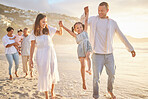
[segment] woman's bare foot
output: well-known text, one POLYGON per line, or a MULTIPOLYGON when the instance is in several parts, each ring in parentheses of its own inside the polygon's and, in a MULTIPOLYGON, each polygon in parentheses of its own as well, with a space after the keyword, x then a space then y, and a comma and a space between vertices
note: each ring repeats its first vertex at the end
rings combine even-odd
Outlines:
POLYGON ((116 96, 111 92, 107 92, 110 94, 111 98, 112 99, 116 99, 116 96))
POLYGON ((93 74, 91 72, 91 70, 88 70, 86 71, 89 75, 93 74))
POLYGON ((27 74, 23 77, 26 78, 28 74, 26 73, 27 74))
POLYGON ((86 85, 87 84, 83 83, 83 89, 86 90, 86 85))
POLYGON ((17 75, 17 70, 15 73, 16 77, 20 77, 17 75))
POLYGON ((12 75, 10 75, 10 80, 12 80, 12 75))
POLYGON ((48 91, 45 91, 45 95, 46 99, 50 99, 48 97, 48 91))
POLYGON ((33 77, 32 72, 30 72, 30 76, 33 77))

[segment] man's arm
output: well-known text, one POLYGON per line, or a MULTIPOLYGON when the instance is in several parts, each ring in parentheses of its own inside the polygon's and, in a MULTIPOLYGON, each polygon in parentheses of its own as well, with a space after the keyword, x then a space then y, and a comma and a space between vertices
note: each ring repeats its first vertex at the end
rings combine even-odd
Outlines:
POLYGON ((130 53, 131 51, 132 57, 134 57, 136 56, 136 51, 135 53, 134 49, 127 39, 121 31, 118 26, 116 22, 115 26, 115 30, 117 34, 120 39, 124 44, 128 50, 130 53))
POLYGON ((85 14, 85 24, 84 31, 87 32, 88 25, 88 21, 89 11, 88 6, 84 8, 85 14))
MULTIPOLYGON (((86 11, 88 10, 85 10, 86 9, 88 9, 88 6, 87 6, 85 7, 84 8, 84 12, 85 11, 83 14, 82 16, 81 14, 80 21, 81 22, 84 24, 85 24, 85 19, 87 12, 86 11)), ((90 22, 90 19, 88 18, 87 23, 89 26, 90 22)), ((89 13, 90 12, 88 12, 88 13, 89 13)))

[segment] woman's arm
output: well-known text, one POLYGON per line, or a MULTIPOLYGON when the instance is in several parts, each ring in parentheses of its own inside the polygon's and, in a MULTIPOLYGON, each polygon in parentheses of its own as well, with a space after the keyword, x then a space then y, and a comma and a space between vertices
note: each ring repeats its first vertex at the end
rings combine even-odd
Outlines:
POLYGON ((56 34, 61 35, 63 35, 61 26, 59 31, 58 29, 56 32, 56 34))
POLYGON ((12 38, 8 38, 11 40, 13 40, 17 37, 16 36, 12 38))
POLYGON ((68 33, 74 37, 76 37, 76 34, 71 31, 63 25, 62 21, 60 21, 59 24, 59 26, 66 30, 68 33))
POLYGON ((30 58, 29 63, 30 67, 34 68, 33 67, 33 55, 35 47, 35 40, 32 40, 31 43, 30 54, 30 58))
POLYGON ((16 46, 14 45, 18 46, 18 43, 16 41, 15 43, 9 44, 8 43, 5 47, 7 48, 12 46, 16 46))
POLYGON ((3 37, 2 39, 3 45, 7 48, 13 46, 18 46, 18 43, 17 42, 11 43, 9 42, 9 38, 3 37))
POLYGON ((20 41, 18 42, 22 42, 23 40, 23 36, 20 41))

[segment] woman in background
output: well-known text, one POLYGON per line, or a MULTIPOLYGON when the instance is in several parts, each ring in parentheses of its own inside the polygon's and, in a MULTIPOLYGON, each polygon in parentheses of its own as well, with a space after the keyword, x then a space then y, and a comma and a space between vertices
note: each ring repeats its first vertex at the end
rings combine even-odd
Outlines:
POLYGON ((14 39, 11 39, 15 37, 13 34, 14 29, 11 27, 9 27, 5 30, 7 30, 7 35, 5 35, 2 39, 3 44, 5 47, 5 51, 6 57, 8 61, 9 65, 9 70, 10 80, 12 80, 12 76, 11 71, 13 63, 13 59, 15 63, 15 73, 16 77, 18 77, 17 72, 19 64, 19 55, 16 48, 13 46, 18 46, 18 45, 17 41, 16 43, 14 39))

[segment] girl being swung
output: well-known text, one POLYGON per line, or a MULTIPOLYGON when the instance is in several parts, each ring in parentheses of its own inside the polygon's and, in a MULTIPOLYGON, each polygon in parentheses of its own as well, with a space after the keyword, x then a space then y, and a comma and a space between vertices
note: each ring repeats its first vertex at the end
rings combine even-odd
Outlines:
POLYGON ((87 24, 88 16, 89 15, 85 16, 85 25, 80 22, 76 22, 72 28, 72 31, 65 27, 62 23, 62 21, 60 21, 59 25, 64 29, 71 35, 76 38, 76 41, 78 45, 77 51, 79 60, 80 60, 81 66, 81 73, 83 84, 83 89, 87 90, 86 89, 85 79, 85 59, 87 60, 88 68, 88 70, 86 72, 90 74, 91 76, 91 65, 90 54, 92 50, 91 45, 88 39, 88 35, 86 31, 87 31, 87 24))

